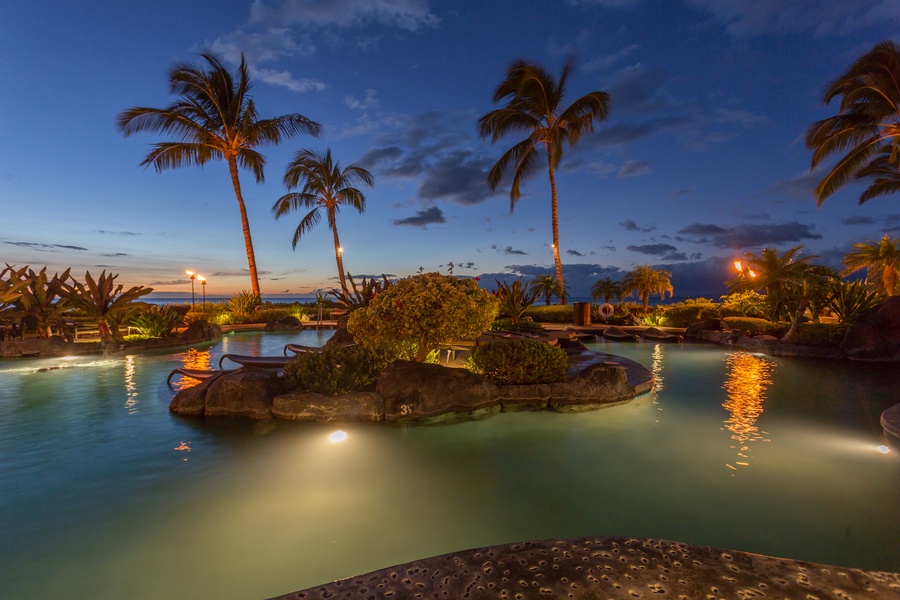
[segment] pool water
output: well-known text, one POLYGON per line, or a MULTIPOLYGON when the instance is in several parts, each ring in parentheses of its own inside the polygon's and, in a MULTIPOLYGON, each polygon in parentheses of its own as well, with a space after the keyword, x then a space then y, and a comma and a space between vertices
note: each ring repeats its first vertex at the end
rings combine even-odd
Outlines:
POLYGON ((381 424, 209 424, 170 415, 166 408, 174 393, 164 382, 173 367, 215 365, 223 352, 279 356, 285 342, 320 345, 330 332, 242 333, 189 351, 144 353, 108 359, 98 357, 0 361, 0 598, 263 598, 407 561, 467 548, 533 539, 584 536, 654 537, 861 568, 900 571, 900 457, 877 451, 884 442, 878 422, 880 411, 900 401, 893 367, 779 359, 709 346, 599 343, 592 347, 632 358, 654 369, 658 389, 622 406, 582 414, 514 413, 456 425, 405 428, 381 424), (336 428, 347 432, 344 442, 328 441, 336 428))

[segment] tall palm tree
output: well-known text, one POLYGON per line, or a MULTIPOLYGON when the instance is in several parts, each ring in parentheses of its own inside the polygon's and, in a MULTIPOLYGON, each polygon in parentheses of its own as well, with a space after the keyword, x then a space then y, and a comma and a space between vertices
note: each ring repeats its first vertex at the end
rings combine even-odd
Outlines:
POLYGON ((534 291, 537 296, 543 296, 546 305, 550 305, 551 300, 553 295, 561 296, 558 280, 551 274, 546 274, 535 277, 530 283, 530 288, 534 291))
POLYGON ((214 159, 225 159, 239 208, 253 294, 260 294, 258 275, 250 228, 238 173, 239 166, 251 171, 259 184, 264 181, 265 158, 257 151, 256 147, 278 144, 282 139, 302 134, 319 135, 320 125, 299 114, 294 113, 262 120, 250 95, 251 83, 243 54, 235 77, 224 67, 215 55, 202 53, 205 64, 176 63, 169 72, 170 91, 180 96, 166 108, 133 107, 120 113, 117 118, 117 127, 126 137, 139 132, 148 131, 170 135, 177 141, 156 143, 140 165, 145 166, 153 165, 157 171, 186 166, 202 166, 214 159))
POLYGON ((506 99, 506 105, 487 113, 478 120, 481 137, 491 137, 492 144, 508 133, 524 133, 528 136, 507 150, 489 172, 488 183, 493 191, 499 186, 507 169, 512 165, 514 172, 510 195, 512 211, 521 196, 520 187, 522 181, 538 168, 538 153, 542 150, 546 153, 551 194, 552 247, 558 284, 562 294, 561 303, 566 304, 565 286, 560 255, 558 202, 555 173, 563 154, 565 144, 574 145, 583 134, 593 132, 594 120, 601 121, 608 116, 610 108, 610 95, 602 91, 594 91, 580 97, 565 108, 563 104, 567 80, 574 63, 571 59, 566 63, 558 80, 538 65, 530 61, 517 60, 508 67, 505 78, 496 88, 493 98, 494 105, 506 99))
POLYGON ((776 248, 766 247, 760 253, 745 252, 745 259, 748 265, 746 271, 755 274, 754 278, 742 277, 732 282, 731 291, 764 290, 770 310, 770 320, 777 321, 784 311, 786 303, 801 284, 806 271, 813 256, 800 257, 803 245, 797 245, 780 254, 776 248))
POLYGON ((611 299, 616 299, 622 296, 622 283, 614 281, 609 277, 604 278, 606 279, 599 280, 592 286, 591 293, 591 298, 598 300, 602 298, 605 303, 609 303, 611 299))
POLYGON ((663 299, 666 293, 673 294, 674 290, 670 280, 672 272, 662 269, 656 269, 645 264, 639 266, 624 276, 621 284, 623 294, 630 294, 636 292, 641 299, 645 312, 648 308, 650 295, 657 294, 663 299))
POLYGON ((287 168, 283 180, 286 187, 291 190, 302 184, 302 191, 289 193, 278 199, 272 209, 277 219, 293 210, 310 209, 300 222, 293 235, 292 246, 295 250, 300 237, 315 227, 321 219, 322 213, 326 214, 328 225, 332 231, 341 291, 345 298, 349 296, 342 259, 342 252, 336 224, 336 216, 342 206, 350 206, 362 214, 365 209, 366 197, 355 185, 362 183, 372 187, 375 180, 370 172, 354 164, 342 168, 340 162, 334 163, 329 148, 323 155, 305 148, 299 151, 287 168))
POLYGON ((853 244, 853 250, 844 257, 843 262, 845 269, 842 275, 848 275, 865 268, 871 279, 880 281, 881 290, 889 297, 895 295, 898 290, 898 275, 897 270, 900 265, 900 250, 898 250, 898 240, 885 234, 879 242, 870 241, 853 244))
POLYGON ((840 110, 837 115, 811 124, 806 133, 806 144, 813 152, 811 167, 815 167, 831 154, 845 153, 816 188, 814 193, 818 205, 852 179, 874 179, 858 200, 861 204, 872 198, 900 191, 900 46, 892 41, 883 41, 857 60, 847 71, 828 85, 824 90, 823 103, 828 104, 836 97, 841 96, 840 110))

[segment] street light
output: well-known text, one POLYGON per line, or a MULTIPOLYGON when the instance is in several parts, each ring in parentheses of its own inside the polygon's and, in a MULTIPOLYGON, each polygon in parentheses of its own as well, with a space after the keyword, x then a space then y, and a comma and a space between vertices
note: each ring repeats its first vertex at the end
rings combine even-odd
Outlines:
POLYGON ((200 275, 197 275, 197 279, 199 279, 201 283, 202 287, 203 309, 205 312, 206 308, 205 291, 205 287, 207 282, 206 278, 200 275))
POLYGON ((184 272, 189 276, 191 280, 192 296, 192 310, 193 310, 195 302, 194 285, 194 281, 198 275, 189 269, 184 272))

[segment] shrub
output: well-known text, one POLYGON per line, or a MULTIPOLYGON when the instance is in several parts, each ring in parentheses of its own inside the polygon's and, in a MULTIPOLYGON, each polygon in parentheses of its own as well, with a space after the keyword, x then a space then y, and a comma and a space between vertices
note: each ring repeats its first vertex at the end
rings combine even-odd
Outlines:
POLYGON ((320 352, 310 352, 301 354, 294 360, 287 363, 284 370, 286 386, 293 390, 331 395, 361 390, 372 384, 388 363, 382 354, 368 350, 361 346, 332 346, 320 352))
POLYGON ((710 301, 702 302, 692 301, 687 301, 671 305, 666 308, 661 320, 661 324, 672 327, 685 327, 704 320, 701 315, 708 314, 716 314, 717 310, 716 305, 710 301))
POLYGON ((518 323, 527 309, 534 303, 538 296, 538 292, 534 289, 522 284, 523 275, 511 284, 495 279, 497 289, 496 296, 499 301, 501 314, 509 317, 513 323, 518 323))
POLYGON ((804 323, 799 325, 797 333, 791 341, 793 343, 803 345, 826 347, 838 347, 842 341, 847 330, 847 325, 816 323, 804 323))
POLYGON ((261 304, 261 298, 259 294, 255 294, 245 290, 234 294, 227 304, 228 310, 236 318, 240 318, 240 316, 251 314, 259 308, 261 304))
POLYGON ((729 294, 720 298, 722 302, 720 314, 724 317, 733 316, 755 317, 761 318, 766 314, 767 308, 767 301, 765 296, 751 290, 752 291, 738 292, 729 294))
POLYGON ((574 310, 572 305, 551 305, 549 306, 532 306, 525 310, 522 317, 531 317, 534 322, 559 323, 572 323, 574 318, 574 310))
POLYGON ((291 316, 301 319, 302 312, 298 313, 296 309, 285 307, 273 307, 271 308, 263 308, 259 309, 253 313, 253 322, 260 323, 267 323, 280 320, 286 317, 291 316))
POLYGON ((748 317, 726 317, 723 320, 730 329, 744 333, 746 335, 770 335, 779 338, 785 334, 789 328, 789 324, 781 323, 776 323, 763 319, 748 317))
POLYGON ((843 282, 836 281, 832 285, 832 298, 829 306, 839 318, 842 323, 852 323, 856 321, 862 312, 878 304, 879 299, 876 295, 869 292, 865 281, 843 282))
POLYGON ((461 338, 475 337, 487 330, 497 314, 497 299, 471 279, 462 279, 437 273, 425 273, 400 280, 371 300, 370 304, 351 312, 348 322, 348 330, 359 343, 373 350, 390 351, 407 344, 416 345, 416 361, 422 362, 439 344, 461 338))
POLYGON ((130 321, 130 325, 138 330, 142 336, 157 338, 165 337, 171 335, 175 328, 183 321, 186 311, 179 310, 169 306, 160 306, 150 305, 148 309, 130 321))
POLYGON ((532 321, 520 321, 514 324, 511 319, 507 318, 495 320, 491 325, 491 331, 497 332, 518 333, 541 333, 545 331, 541 325, 532 321))
POLYGON ((470 356, 469 364, 470 370, 485 375, 497 384, 517 384, 548 383, 564 381, 568 367, 568 360, 565 350, 537 340, 509 340, 500 342, 495 342, 475 347, 470 356))

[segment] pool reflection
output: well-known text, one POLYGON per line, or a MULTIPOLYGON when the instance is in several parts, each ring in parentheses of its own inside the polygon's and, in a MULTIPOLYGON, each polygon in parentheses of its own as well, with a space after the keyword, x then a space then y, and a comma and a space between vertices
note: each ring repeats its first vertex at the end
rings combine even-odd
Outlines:
POLYGON ((756 424, 763 411, 763 403, 766 397, 766 390, 772 383, 771 375, 774 369, 774 362, 746 352, 734 352, 726 357, 727 373, 723 387, 727 394, 727 399, 722 406, 731 414, 724 422, 726 427, 731 433, 731 439, 738 443, 730 447, 737 450, 737 458, 733 464, 726 463, 727 467, 733 471, 749 465, 751 447, 749 443, 759 441, 769 441, 763 436, 768 434, 759 430, 756 424))
MULTIPOLYGON (((194 370, 213 370, 211 353, 209 349, 201 349, 191 348, 177 355, 178 360, 182 363, 182 368, 194 370)), ((201 381, 188 377, 180 377, 173 379, 172 384, 173 388, 178 391, 196 385, 201 381)))

